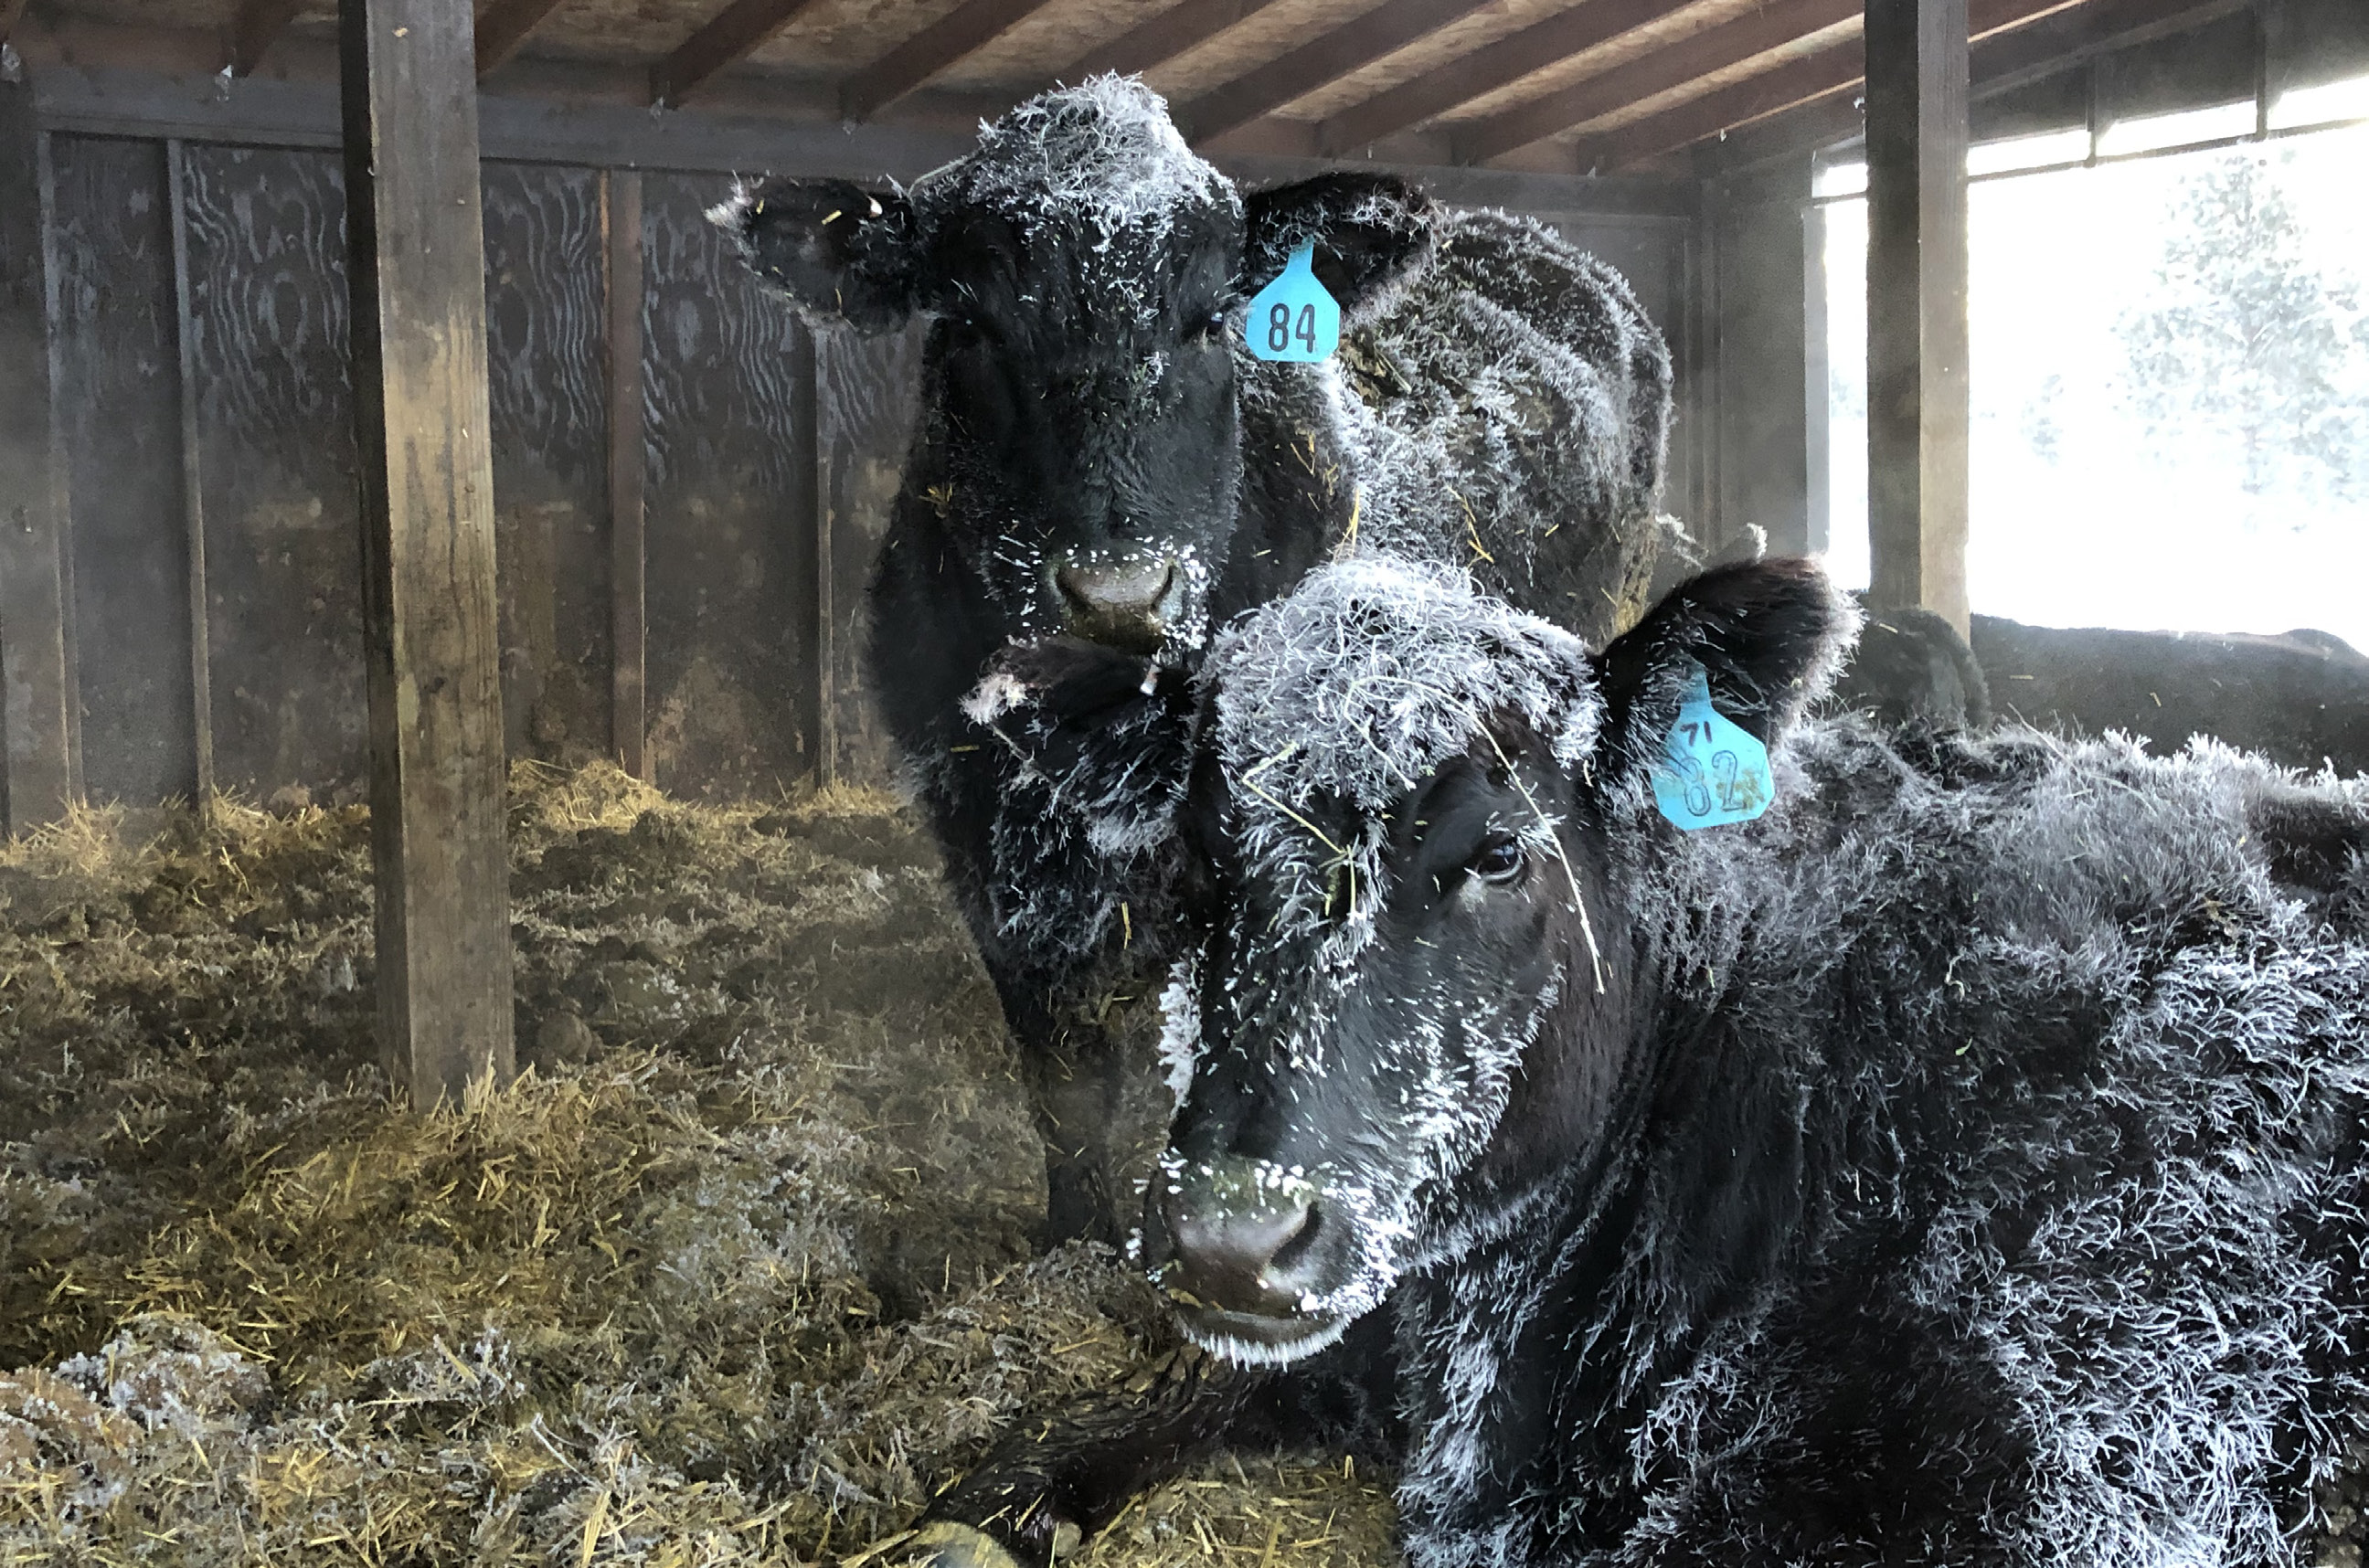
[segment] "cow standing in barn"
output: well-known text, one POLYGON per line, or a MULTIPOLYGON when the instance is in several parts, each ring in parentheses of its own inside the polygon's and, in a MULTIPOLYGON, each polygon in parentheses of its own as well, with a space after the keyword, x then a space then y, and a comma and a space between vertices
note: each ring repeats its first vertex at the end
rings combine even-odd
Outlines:
POLYGON ((1361 559, 1328 567, 1219 640, 1186 830, 1212 864, 1207 933, 1169 991, 1179 1112, 1145 1216, 1144 1260, 1200 1345, 1280 1371, 1036 1423, 933 1506, 918 1539, 939 1563, 1039 1563, 1061 1524, 1095 1528, 1141 1483, 1219 1444, 1351 1439, 1395 1458, 1404 1545, 1417 1568, 1599 1564, 2261 1565, 2294 1562, 2368 1395, 2369 790, 2297 777, 2206 742, 2174 759, 2034 733, 1884 737, 1855 719, 1807 722, 1860 618, 1812 566, 1762 562, 1700 577, 1599 652, 1438 574, 1361 559), (1769 750, 1773 801, 1757 819, 1687 832, 1655 789, 1700 698, 1769 750))
POLYGON ((921 415, 870 595, 872 681, 1029 1070, 1048 1148, 1049 1239, 1123 1234, 1108 1147, 1124 1070, 1105 1025, 1111 1000, 1158 989, 1176 898, 1173 824, 1196 710, 1188 678, 1208 628, 1283 591, 1345 539, 1469 562, 1491 589, 1593 636, 1634 618, 1664 535, 1656 513, 1671 383, 1666 349, 1619 276, 1533 223, 1495 213, 1447 212, 1390 176, 1343 173, 1245 195, 1183 143, 1158 97, 1135 81, 1104 76, 1030 100, 985 130, 978 151, 898 191, 824 179, 754 185, 717 212, 757 271, 816 323, 878 331, 927 316, 921 415), (1263 363, 1238 340, 1242 303, 1304 246, 1349 331, 1338 362, 1263 363), (1084 704, 1074 690, 1030 713, 1093 709, 1091 724, 1045 725, 1016 710, 1047 660, 1105 700, 1084 704), (1090 669, 1047 642, 1105 649, 1090 669))

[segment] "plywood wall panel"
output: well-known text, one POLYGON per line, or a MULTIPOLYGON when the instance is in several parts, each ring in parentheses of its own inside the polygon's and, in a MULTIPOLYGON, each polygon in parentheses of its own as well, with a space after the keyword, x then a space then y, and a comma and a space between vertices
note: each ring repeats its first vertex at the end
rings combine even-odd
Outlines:
POLYGON ((865 589, 887 528, 917 415, 923 326, 868 338, 843 329, 821 335, 817 347, 818 489, 830 554, 828 579, 830 611, 829 689, 835 775, 842 780, 876 784, 889 783, 897 761, 869 690, 864 654, 870 624, 865 589))
POLYGON ((642 194, 646 277, 644 331, 648 749, 658 784, 674 793, 708 796, 762 795, 788 788, 815 767, 816 582, 811 346, 788 306, 765 294, 704 212, 730 189, 723 177, 645 176, 642 194))
POLYGON ((588 169, 488 162, 483 173, 488 356, 506 739, 509 754, 574 765, 611 750, 609 682, 612 655, 602 330, 601 235, 598 174, 588 169))
POLYGON ((72 500, 70 538, 85 790, 92 799, 143 802, 192 794, 196 782, 173 255, 165 147, 158 142, 59 136, 52 141, 60 342, 59 426, 72 500))
POLYGON ((361 647, 360 556, 344 260, 342 177, 334 153, 193 146, 186 158, 190 292, 205 518, 215 762, 221 786, 265 796, 286 785, 357 799, 367 757, 361 647))

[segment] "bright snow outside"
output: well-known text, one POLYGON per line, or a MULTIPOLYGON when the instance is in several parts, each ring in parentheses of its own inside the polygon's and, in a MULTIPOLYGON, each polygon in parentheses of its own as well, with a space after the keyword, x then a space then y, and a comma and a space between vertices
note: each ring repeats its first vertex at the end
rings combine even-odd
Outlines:
MULTIPOLYGON (((1978 181, 1970 191, 1973 433, 1970 593, 1974 611, 2035 624, 2267 633, 2317 627, 2369 652, 2369 203, 2360 200, 2369 124, 2254 143, 1978 181)), ((1864 201, 1825 204, 1829 320, 1831 564, 1848 583, 1866 582, 1864 201)), ((2018 163, 2086 155, 2086 135, 2075 132, 2070 149, 2027 147, 2018 163)), ((1972 167, 1998 166, 2016 148, 1976 148, 1972 167)), ((2177 139, 2224 133, 2200 124, 2177 139)))

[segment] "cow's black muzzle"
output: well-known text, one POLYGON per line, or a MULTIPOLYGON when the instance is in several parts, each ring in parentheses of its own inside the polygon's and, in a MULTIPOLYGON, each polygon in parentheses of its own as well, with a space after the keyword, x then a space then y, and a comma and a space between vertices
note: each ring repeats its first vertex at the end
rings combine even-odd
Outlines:
POLYGON ((1128 652, 1146 655, 1154 654, 1187 611, 1188 576, 1173 553, 1093 554, 1066 555, 1049 563, 1048 573, 1067 633, 1128 652))
POLYGON ((1339 1215, 1328 1215, 1323 1191, 1294 1171, 1233 1155, 1203 1162, 1173 1164, 1155 1178, 1145 1216, 1144 1263, 1195 1338, 1212 1345, 1230 1340, 1281 1357, 1328 1341, 1339 1331, 1340 1321, 1317 1304, 1345 1281, 1355 1264, 1355 1238, 1339 1215))

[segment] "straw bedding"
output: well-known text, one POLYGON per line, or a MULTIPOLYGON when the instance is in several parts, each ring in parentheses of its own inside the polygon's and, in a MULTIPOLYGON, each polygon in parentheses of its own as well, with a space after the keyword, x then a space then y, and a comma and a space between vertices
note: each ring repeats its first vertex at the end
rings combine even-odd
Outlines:
MULTIPOLYGON (((367 824, 359 810, 93 811, 0 853, 0 1563, 797 1563, 864 1560, 1015 1419, 1087 1390, 1150 1383, 1175 1346, 1150 1296, 1113 1254, 1083 1245, 1038 1255, 1042 1158, 990 990, 942 889, 933 851, 888 799, 854 793, 722 810, 676 804, 606 767, 566 775, 521 768, 511 796, 520 1080, 425 1117, 389 1104, 372 1043, 367 824)), ((1385 1481, 1314 1455, 1220 1464, 1142 1499, 1076 1559, 1109 1568, 1395 1562, 1385 1481)))

